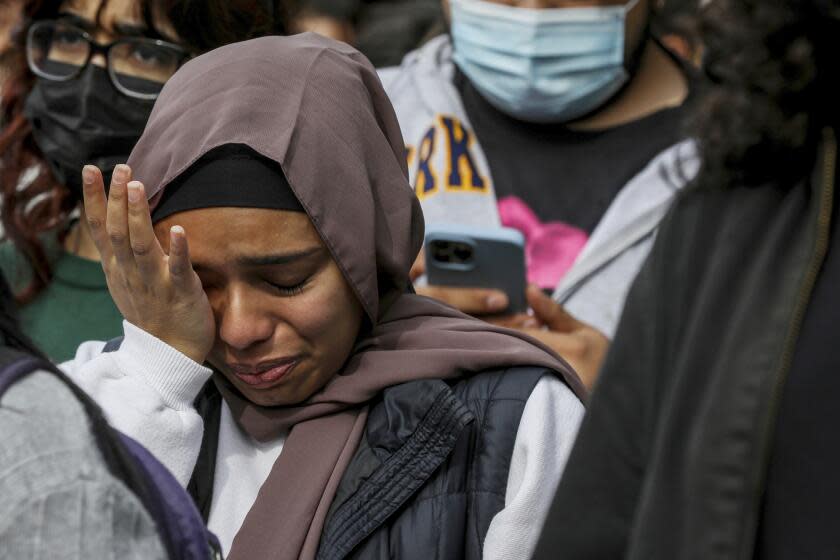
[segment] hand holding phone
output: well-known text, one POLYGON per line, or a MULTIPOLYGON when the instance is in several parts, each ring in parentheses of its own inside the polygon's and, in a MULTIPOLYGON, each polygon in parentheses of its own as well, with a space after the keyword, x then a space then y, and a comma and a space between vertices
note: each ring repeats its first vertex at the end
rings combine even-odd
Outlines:
POLYGON ((451 225, 430 227, 427 231, 424 244, 427 277, 429 285, 436 286, 494 289, 504 292, 509 300, 508 308, 499 311, 507 313, 524 313, 527 308, 525 293, 526 277, 523 235, 516 230, 508 228, 485 228, 451 225))

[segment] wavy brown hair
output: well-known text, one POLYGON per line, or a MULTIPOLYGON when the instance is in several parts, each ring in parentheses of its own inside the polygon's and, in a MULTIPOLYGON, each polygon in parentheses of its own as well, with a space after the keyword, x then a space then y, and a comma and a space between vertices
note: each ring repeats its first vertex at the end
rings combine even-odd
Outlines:
POLYGON ((704 67, 711 81, 693 123, 699 142, 703 169, 699 181, 704 187, 717 188, 733 185, 758 186, 771 182, 792 184, 809 174, 822 128, 840 125, 840 89, 836 78, 837 59, 840 52, 840 0, 713 0, 699 19, 699 28, 705 49, 704 67))
MULTIPOLYGON (((12 241, 33 268, 32 283, 16 296, 19 303, 24 304, 36 297, 51 281, 52 271, 42 240, 47 233, 56 234, 61 241, 66 235, 71 215, 80 201, 54 179, 33 138, 30 125, 23 112, 24 103, 34 83, 35 76, 28 70, 25 59, 25 36, 31 22, 57 17, 61 1, 28 0, 24 3, 22 23, 13 34, 14 54, 11 61, 11 70, 4 84, 0 101, 0 175, 1 196, 0 213, 5 237, 12 241)), ((135 0, 149 29, 156 30, 156 23, 162 19, 171 23, 183 46, 194 55, 230 43, 266 35, 286 33, 287 16, 284 2, 276 0, 135 0)), ((99 10, 100 15, 108 0, 103 0, 99 10)))

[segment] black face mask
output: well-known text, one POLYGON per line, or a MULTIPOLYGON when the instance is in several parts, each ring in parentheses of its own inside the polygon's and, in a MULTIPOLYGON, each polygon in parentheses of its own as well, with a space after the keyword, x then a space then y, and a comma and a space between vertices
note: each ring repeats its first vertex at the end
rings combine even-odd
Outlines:
POLYGON ((154 103, 125 96, 113 86, 106 69, 91 64, 75 79, 64 82, 51 81, 39 78, 25 102, 25 113, 32 125, 34 139, 58 181, 67 187, 80 200, 82 196, 81 170, 85 164, 94 164, 102 170, 107 190, 114 167, 125 162, 142 133, 154 103))

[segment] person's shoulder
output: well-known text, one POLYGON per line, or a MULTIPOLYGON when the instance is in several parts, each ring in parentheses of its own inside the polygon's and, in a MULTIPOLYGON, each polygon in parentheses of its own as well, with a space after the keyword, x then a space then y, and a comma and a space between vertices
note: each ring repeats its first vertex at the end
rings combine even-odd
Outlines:
POLYGON ((406 87, 413 87, 419 81, 430 81, 430 78, 437 76, 441 79, 451 80, 453 67, 451 59, 452 53, 451 41, 448 35, 444 34, 431 39, 416 49, 406 54, 399 65, 381 68, 377 72, 388 95, 392 97, 399 94, 406 87))
POLYGON ((52 373, 45 371, 35 371, 10 386, 0 399, 0 422, 3 422, 3 415, 10 411, 14 411, 14 416, 22 426, 30 422, 39 424, 41 428, 52 426, 56 430, 43 429, 44 435, 53 433, 57 437, 63 437, 74 432, 74 427, 86 434, 88 425, 87 415, 82 404, 65 382, 52 373))
POLYGON ((711 185, 692 182, 680 192, 672 209, 671 222, 678 222, 693 218, 699 219, 705 217, 718 224, 728 219, 738 220, 751 214, 761 212, 764 207, 780 202, 793 190, 808 191, 807 184, 803 183, 792 186, 770 185, 759 186, 729 185, 711 185))
POLYGON ((538 388, 541 392, 547 387, 553 391, 567 392, 579 401, 571 389, 558 372, 542 366, 510 366, 486 369, 466 379, 457 385, 457 391, 461 393, 462 398, 469 400, 504 401, 516 401, 527 402, 538 388))
POLYGON ((573 434, 577 431, 580 419, 584 412, 584 404, 558 373, 548 368, 531 366, 516 366, 485 371, 478 374, 456 388, 456 394, 482 419, 480 423, 484 429, 503 427, 510 434, 526 433, 526 439, 533 442, 546 441, 561 434, 573 434))
POLYGON ((0 494, 5 499, 0 511, 0 539, 13 550, 28 550, 37 537, 39 546, 57 550, 61 545, 74 556, 111 557, 118 549, 123 558, 165 558, 165 553, 153 521, 138 498, 122 482, 110 473, 90 427, 90 419, 82 404, 67 385, 50 371, 36 371, 10 386, 0 399, 0 431, 3 435, 3 451, 0 455, 0 494), (43 516, 44 507, 79 514, 68 516, 43 516), (79 540, 78 534, 85 534, 87 539, 79 540))
POLYGON ((623 187, 620 195, 615 199, 614 204, 620 204, 624 214, 628 205, 637 205, 642 208, 647 208, 656 201, 663 199, 669 203, 674 194, 682 190, 693 182, 697 175, 700 165, 696 142, 691 138, 678 140, 654 154, 644 165, 642 169, 623 187))
POLYGON ((20 276, 23 270, 27 270, 31 272, 31 266, 19 248, 10 239, 4 239, 0 244, 0 269, 12 285, 14 286, 16 277, 20 276))
MULTIPOLYGON (((44 370, 36 370, 15 382, 0 397, 0 433, 4 434, 4 453, 0 454, 0 473, 6 472, 7 461, 21 465, 37 463, 42 470, 44 487, 70 483, 83 472, 105 472, 106 468, 91 427, 91 418, 84 405, 71 388, 68 381, 61 379, 56 373, 44 370)), ((19 476, 26 478, 31 475, 23 471, 19 476)), ((9 481, 0 474, 0 482, 9 481)))
MULTIPOLYGON (((18 293, 26 287, 32 280, 34 269, 31 263, 22 250, 10 239, 4 238, 0 243, 0 270, 5 276, 14 293, 18 293)), ((58 232, 50 231, 41 235, 40 239, 48 261, 53 264, 63 252, 59 239, 58 232)))
POLYGON ((570 414, 576 417, 583 413, 584 405, 580 398, 575 394, 566 382, 556 375, 543 375, 535 386, 529 398, 529 406, 535 406, 542 410, 551 411, 554 416, 562 418, 570 414))
POLYGON ((676 271, 699 271, 717 261, 720 255, 736 253, 751 254, 756 243, 760 242, 768 224, 791 211, 802 212, 808 209, 809 188, 806 182, 792 186, 770 185, 761 186, 731 185, 712 185, 700 182, 702 177, 698 176, 699 181, 693 182, 680 191, 659 229, 654 250, 657 256, 654 267, 663 278, 672 278, 676 271))
POLYGON ((564 408, 578 408, 583 409, 583 404, 580 398, 563 378, 561 373, 549 368, 532 366, 506 368, 504 375, 507 384, 519 385, 525 383, 529 386, 533 381, 533 386, 527 397, 528 402, 538 401, 546 403, 550 406, 560 405, 564 408))
MULTIPOLYGON (((4 453, 0 454, 0 473, 7 472, 7 468, 16 465, 38 464, 44 475, 43 484, 47 486, 60 484, 74 478, 72 465, 66 464, 66 468, 59 468, 60 463, 87 454, 95 445, 85 409, 66 384, 50 371, 35 371, 15 382, 0 396, 0 433, 4 434, 4 453)), ((0 476, 0 483, 7 478, 0 476)))

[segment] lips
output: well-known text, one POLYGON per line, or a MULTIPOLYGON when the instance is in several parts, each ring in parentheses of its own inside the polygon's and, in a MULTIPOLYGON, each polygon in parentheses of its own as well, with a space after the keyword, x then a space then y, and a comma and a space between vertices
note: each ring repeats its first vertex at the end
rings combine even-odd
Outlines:
POLYGON ((293 358, 267 364, 260 364, 254 368, 239 366, 230 366, 232 371, 236 377, 248 385, 256 389, 264 389, 269 388, 280 382, 283 378, 287 376, 298 363, 298 358, 293 358))

